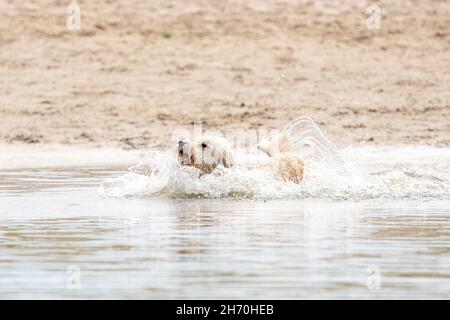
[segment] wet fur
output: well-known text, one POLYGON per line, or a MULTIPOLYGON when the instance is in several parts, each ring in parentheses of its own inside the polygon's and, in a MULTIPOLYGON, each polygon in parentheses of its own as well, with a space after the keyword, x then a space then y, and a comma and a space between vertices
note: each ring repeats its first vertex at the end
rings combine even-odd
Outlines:
POLYGON ((179 164, 192 166, 198 169, 204 174, 210 174, 217 166, 222 165, 226 168, 229 168, 235 165, 235 158, 231 148, 226 140, 218 137, 205 137, 194 142, 186 141, 180 141, 177 148, 177 157, 179 164), (182 147, 180 144, 183 142, 182 147))
MULTIPOLYGON (((231 148, 226 140, 218 137, 205 137, 194 142, 184 141, 180 141, 176 149, 177 157, 178 162, 182 165, 192 166, 200 170, 202 174, 210 174, 219 165, 223 165, 226 169, 236 165, 235 158, 231 148)), ((284 181, 288 181, 300 184, 303 178, 304 166, 304 161, 298 156, 288 152, 288 140, 284 137, 282 140, 274 142, 267 142, 265 146, 258 146, 259 149, 267 153, 270 157, 269 164, 262 165, 275 170, 276 176, 284 181), (281 144, 282 148, 277 147, 281 144)))

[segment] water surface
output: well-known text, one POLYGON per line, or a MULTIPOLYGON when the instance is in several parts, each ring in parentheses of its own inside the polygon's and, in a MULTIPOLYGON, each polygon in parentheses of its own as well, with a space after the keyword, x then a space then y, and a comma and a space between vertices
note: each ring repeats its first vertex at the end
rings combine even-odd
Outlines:
MULTIPOLYGON (((326 189, 331 197, 325 197, 323 189, 316 188, 317 194, 306 193, 297 198, 288 197, 275 199, 244 196, 229 197, 180 195, 180 184, 174 195, 166 194, 174 188, 152 196, 142 193, 143 185, 131 180, 125 166, 105 166, 17 168, 5 168, 0 173, 0 298, 133 298, 140 299, 185 298, 289 299, 350 298, 364 299, 369 298, 450 298, 450 202, 445 193, 448 183, 445 175, 439 175, 439 165, 418 166, 422 176, 405 164, 415 162, 409 156, 406 161, 393 164, 397 169, 412 173, 408 177, 417 181, 432 181, 431 190, 421 200, 416 192, 410 198, 411 182, 400 175, 406 192, 394 181, 397 194, 377 193, 367 197, 368 191, 346 189, 347 200, 342 198, 342 189, 326 189), (117 193, 113 195, 104 192, 112 189, 117 193), (351 199, 352 192, 359 196, 351 199), (128 191, 119 196, 118 191, 128 191)), ((370 172, 383 172, 389 164, 373 165, 370 172)), ((200 183, 195 192, 205 187, 200 183)))

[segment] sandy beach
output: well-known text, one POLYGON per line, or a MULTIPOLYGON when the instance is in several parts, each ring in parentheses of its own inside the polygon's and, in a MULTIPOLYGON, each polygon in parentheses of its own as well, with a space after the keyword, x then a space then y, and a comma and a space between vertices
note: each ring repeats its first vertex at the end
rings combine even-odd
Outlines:
MULTIPOLYGON (((236 300, 266 299, 441 299, 450 297, 450 0, 377 1, 341 0, 99 0, 1 0, 0 11, 0 299, 177 299, 236 300), (229 150, 225 143, 205 139, 194 144, 181 140, 177 152, 166 152, 178 133, 200 123, 203 130, 217 129, 247 143, 254 134, 281 127, 294 122, 289 132, 293 147, 271 157, 257 150, 253 142, 229 150), (194 158, 201 159, 208 170, 200 171, 194 158), (206 162, 211 150, 214 162, 206 162), (376 20, 374 8, 381 10, 376 20)), ((284 308, 272 315, 232 313, 232 317, 285 318, 284 308)), ((164 304, 146 308, 151 314, 164 304)), ((174 315, 174 309, 166 308, 163 314, 174 315)), ((305 310, 303 301, 295 314, 305 310)))
POLYGON ((78 1, 81 11, 81 30, 70 31, 67 27, 66 1, 39 0, 1 3, 0 36, 0 144, 66 144, 83 146, 132 148, 167 147, 170 142, 167 137, 177 128, 189 128, 194 121, 202 121, 204 128, 230 129, 276 128, 299 116, 310 115, 339 147, 354 144, 416 144, 438 146, 450 146, 450 4, 446 1, 381 1, 381 29, 369 30, 366 25, 368 2, 362 1, 222 1, 179 0, 127 1, 78 1))

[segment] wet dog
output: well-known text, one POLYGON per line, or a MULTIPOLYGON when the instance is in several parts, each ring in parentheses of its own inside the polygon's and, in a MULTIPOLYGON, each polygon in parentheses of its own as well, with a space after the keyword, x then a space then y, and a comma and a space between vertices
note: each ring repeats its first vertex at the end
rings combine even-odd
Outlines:
MULTIPOLYGON (((215 168, 221 165, 226 168, 229 168, 237 165, 235 156, 232 149, 227 141, 220 137, 209 136, 211 137, 203 137, 195 141, 180 140, 176 148, 177 159, 179 164, 186 166, 191 166, 200 170, 202 174, 209 174, 213 172, 215 168)), ((290 181, 298 184, 303 180, 304 162, 299 156, 289 153, 284 141, 269 141, 257 147, 263 151, 270 157, 269 160, 261 164, 261 168, 267 169, 273 171, 278 178, 286 181, 290 181), (275 146, 281 142, 281 148, 275 146)))

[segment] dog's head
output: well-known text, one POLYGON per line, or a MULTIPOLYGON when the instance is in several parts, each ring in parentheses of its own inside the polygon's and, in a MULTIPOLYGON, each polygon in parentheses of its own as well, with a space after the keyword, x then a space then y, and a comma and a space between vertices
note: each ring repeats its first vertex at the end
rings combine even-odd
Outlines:
POLYGON ((178 162, 182 165, 192 166, 197 168, 207 174, 211 173, 218 165, 222 165, 227 168, 234 166, 234 155, 227 141, 218 137, 203 137, 195 141, 180 140, 176 148, 178 162))

